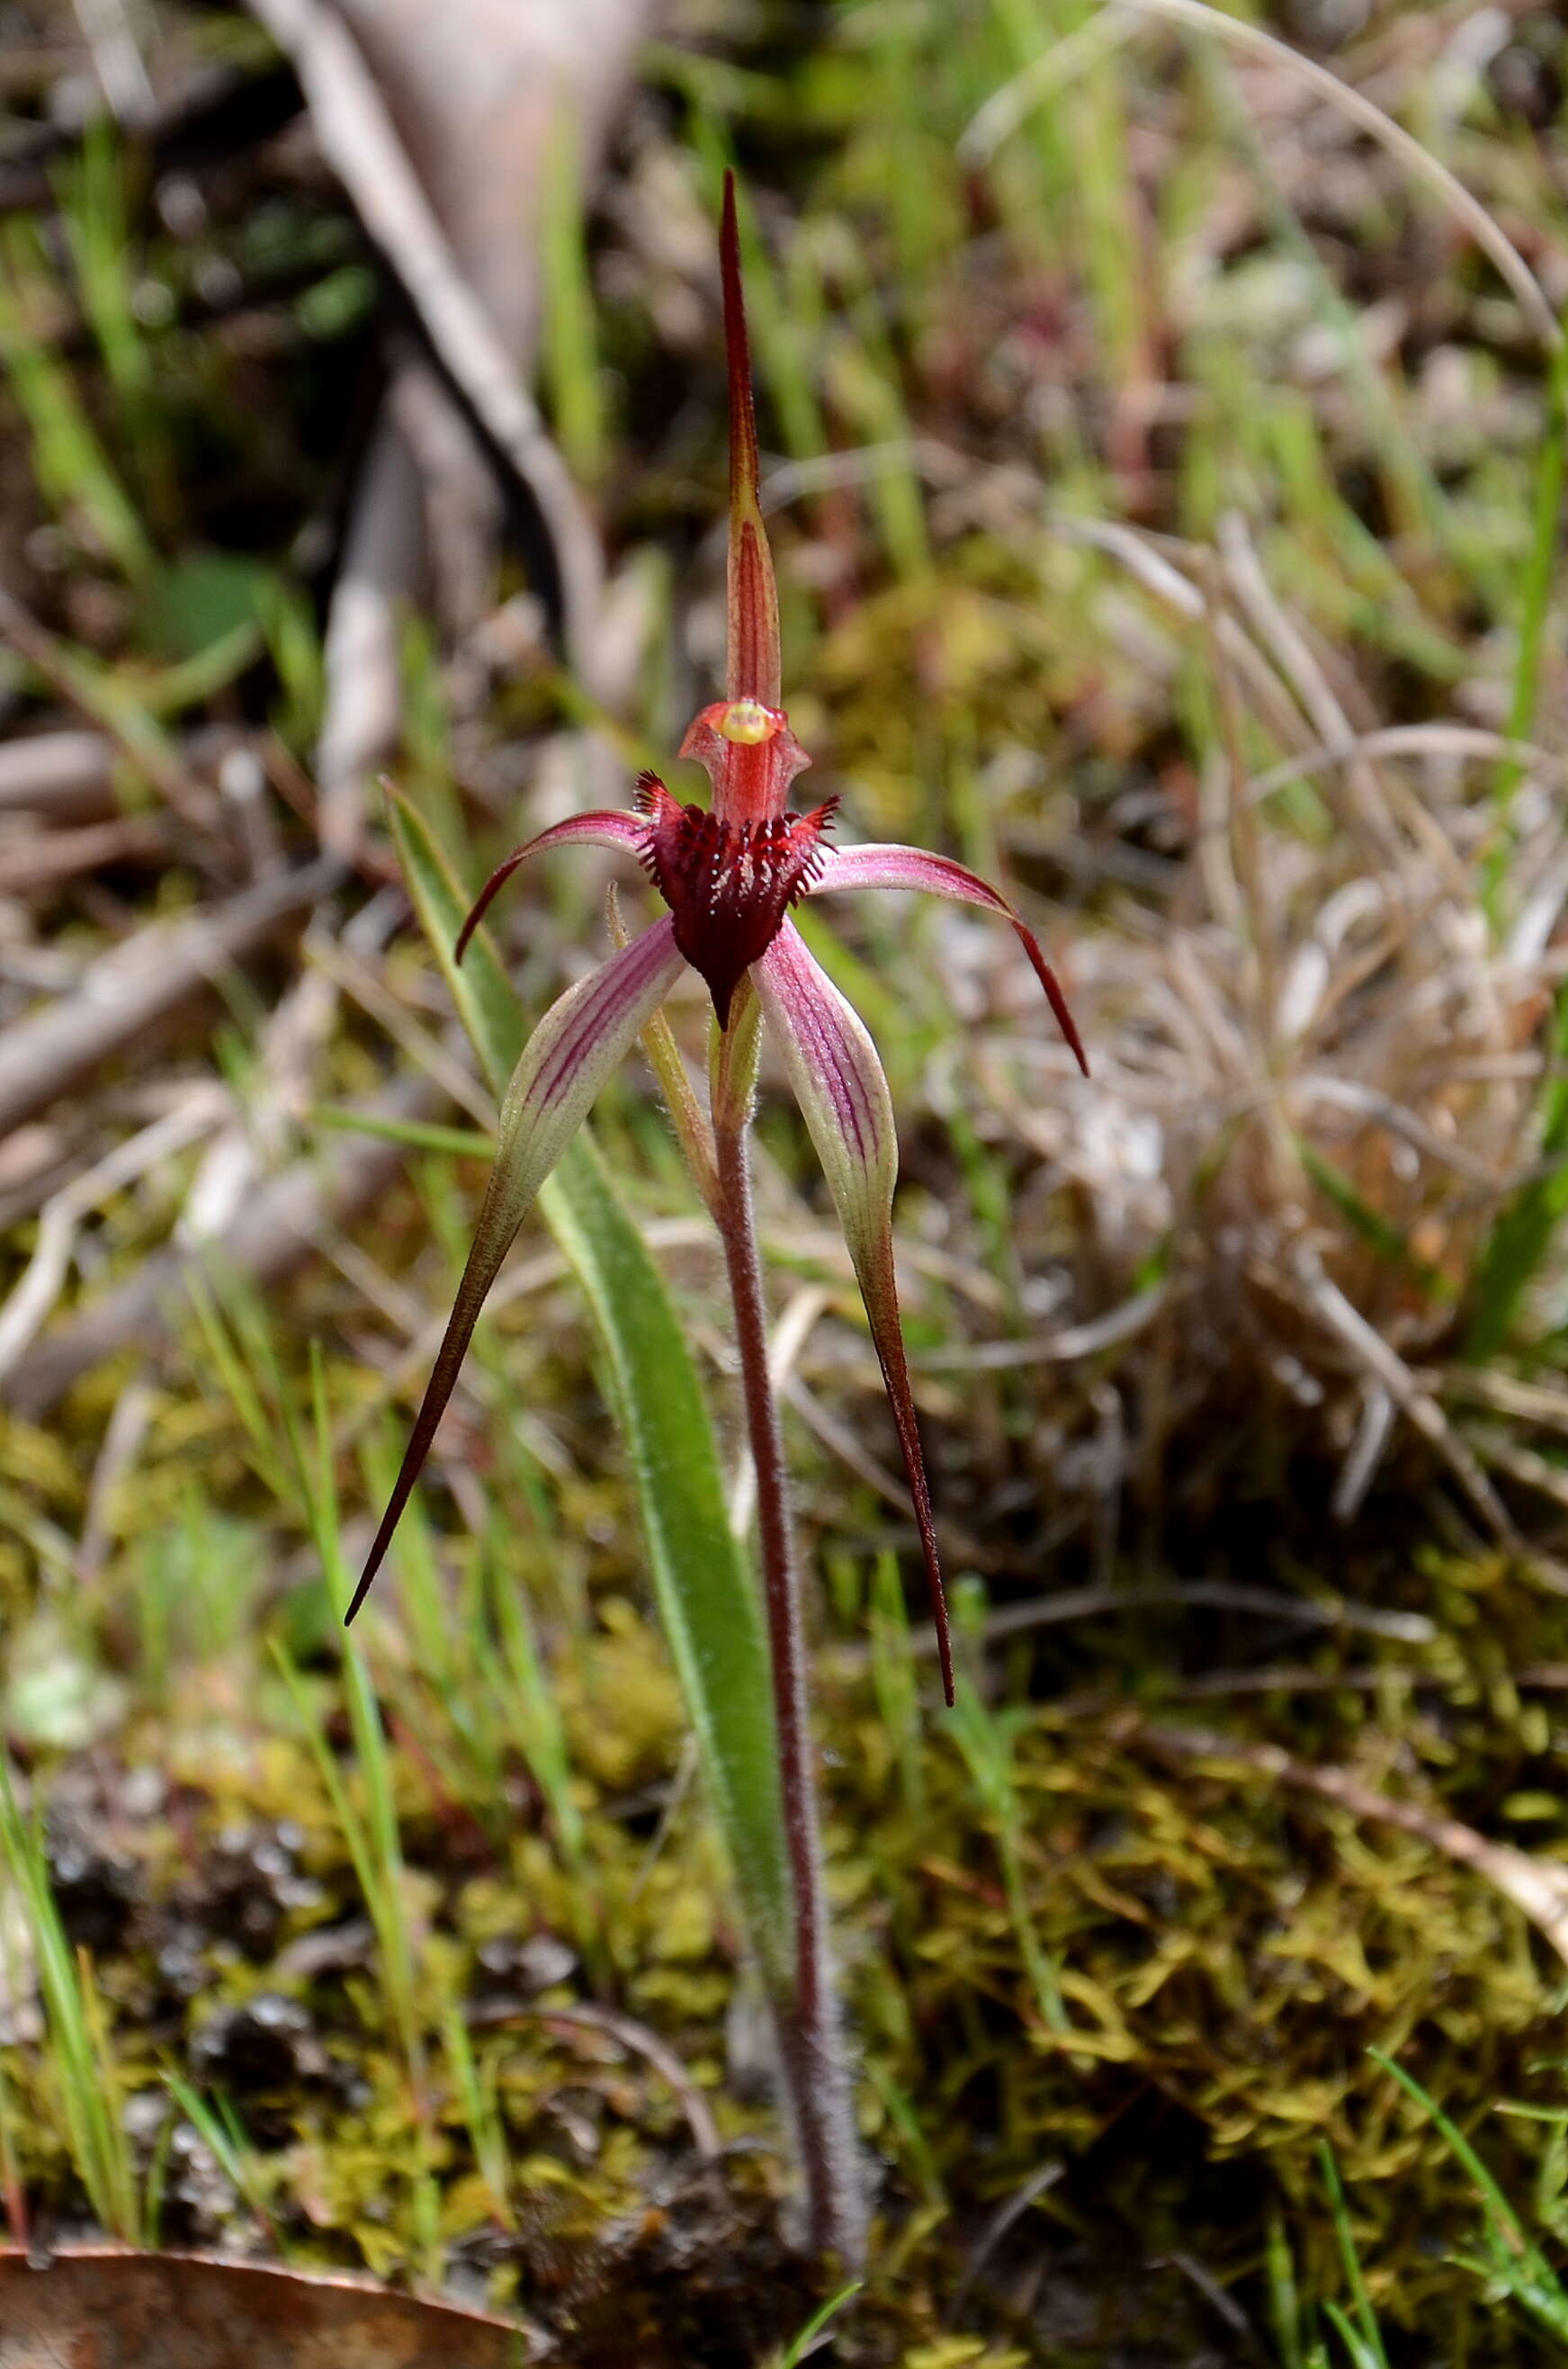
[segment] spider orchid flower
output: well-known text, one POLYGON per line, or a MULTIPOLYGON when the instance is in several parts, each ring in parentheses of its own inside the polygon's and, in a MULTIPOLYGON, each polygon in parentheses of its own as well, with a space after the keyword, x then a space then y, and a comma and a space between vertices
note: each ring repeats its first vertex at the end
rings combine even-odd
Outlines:
POLYGON ((891 1222, 898 1151, 888 1085, 866 1027, 811 956, 788 913, 800 899, 849 890, 912 889, 985 909, 1012 924, 1081 1068, 1089 1066, 1060 987, 1033 933, 1002 894, 955 861, 914 847, 881 843, 837 850, 828 842, 836 799, 802 813, 789 805, 791 784, 808 762, 783 707, 777 596, 760 500, 759 464, 732 178, 727 177, 720 242, 728 375, 730 478, 726 696, 699 712, 680 748, 710 774, 712 807, 680 803, 654 772, 639 776, 633 810, 589 811, 542 831, 510 854, 490 877, 462 929, 458 958, 502 884, 534 855, 574 843, 621 849, 644 866, 669 912, 560 999, 538 1025, 515 1070, 499 1116, 498 1155, 455 1305, 389 1503, 351 1604, 351 1619, 377 1573, 450 1398, 486 1296, 532 1201, 612 1070, 649 1025, 688 965, 706 982, 720 1032, 739 1031, 754 996, 814 1140, 851 1253, 896 1423, 926 1566, 946 1700, 953 1701, 950 1643, 933 1513, 900 1327, 891 1222))

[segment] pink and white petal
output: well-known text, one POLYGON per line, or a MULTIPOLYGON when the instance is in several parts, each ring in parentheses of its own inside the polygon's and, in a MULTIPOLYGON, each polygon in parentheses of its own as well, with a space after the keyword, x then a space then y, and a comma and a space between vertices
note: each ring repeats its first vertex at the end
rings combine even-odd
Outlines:
POLYGON ((684 966, 667 916, 561 997, 534 1029, 514 1072, 499 1116, 498 1150, 473 1243, 443 1339, 388 1505, 346 1616, 351 1621, 379 1570, 452 1393, 485 1299, 540 1187, 564 1153, 604 1082, 657 1012, 684 966))
POLYGON ((509 854, 488 878, 464 921, 456 944, 455 958, 461 962, 474 933, 501 887, 520 866, 534 855, 548 849, 566 844, 590 844, 624 850, 640 858, 647 839, 647 826, 640 815, 622 810, 592 810, 569 818, 540 833, 509 854))
POLYGON ((771 947, 750 968, 764 1016, 818 1153, 853 1260, 895 1419, 924 1555, 946 1700, 955 1700, 948 1622, 929 1491, 901 1332, 893 1252, 892 1201, 898 1162, 891 1095, 874 1044, 859 1017, 815 961, 794 925, 786 921, 771 947))
POLYGON ((1060 1028, 1085 1077, 1090 1073, 1087 1056, 1059 983, 1035 934, 1007 898, 982 878, 951 859, 918 848, 888 843, 824 849, 816 875, 804 893, 812 896, 850 889, 898 889, 917 891, 975 906, 1000 914, 1013 926, 1043 987, 1060 1028))

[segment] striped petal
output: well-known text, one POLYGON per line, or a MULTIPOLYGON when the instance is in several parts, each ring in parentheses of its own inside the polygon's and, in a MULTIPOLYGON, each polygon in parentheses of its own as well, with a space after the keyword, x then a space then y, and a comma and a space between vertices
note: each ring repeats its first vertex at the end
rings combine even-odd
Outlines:
POLYGON ((346 1617, 351 1621, 375 1577, 452 1394, 485 1299, 540 1187, 562 1156, 605 1081, 656 1013, 684 966, 667 917, 563 995, 535 1028, 513 1075, 499 1115, 498 1151, 472 1247, 443 1340, 391 1497, 346 1617))
POLYGON ((842 889, 893 889, 914 890, 981 908, 1003 916, 1013 928, 1047 995, 1056 1019, 1085 1077, 1090 1073, 1087 1057, 1060 985, 1036 936, 1010 902, 985 880, 950 859, 914 847, 876 843, 846 848, 824 848, 815 876, 805 893, 814 896, 842 889))
POLYGON ((547 848, 570 843, 591 844, 626 850, 640 859, 647 839, 647 826, 637 814, 617 810, 596 810, 571 817, 536 835, 509 854, 488 878, 464 923, 455 946, 455 958, 461 962, 473 934, 500 887, 523 863, 547 848))
POLYGON ((818 1150, 854 1265, 897 1427, 922 1545, 946 1700, 954 1700, 948 1624, 929 1492, 901 1332, 893 1254, 892 1203, 898 1155, 889 1091, 875 1047, 858 1016, 812 957, 793 923, 787 922, 751 971, 766 1023, 784 1061, 790 1082, 818 1150))

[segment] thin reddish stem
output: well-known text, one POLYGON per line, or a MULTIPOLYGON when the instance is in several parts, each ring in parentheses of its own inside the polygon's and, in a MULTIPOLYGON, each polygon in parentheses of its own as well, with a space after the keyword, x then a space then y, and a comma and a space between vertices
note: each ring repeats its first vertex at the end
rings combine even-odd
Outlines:
POLYGON ((835 2253, 848 2270, 860 2265, 866 2234, 841 2031, 830 1975, 808 1708, 806 1643, 781 1425, 768 1367, 766 1311, 753 1215, 746 1126, 715 1125, 718 1218, 734 1310, 747 1427, 756 1470, 758 1517, 784 1818, 795 1916, 795 1974, 792 1996, 773 2000, 783 2080, 805 2171, 808 2242, 814 2253, 835 2253))

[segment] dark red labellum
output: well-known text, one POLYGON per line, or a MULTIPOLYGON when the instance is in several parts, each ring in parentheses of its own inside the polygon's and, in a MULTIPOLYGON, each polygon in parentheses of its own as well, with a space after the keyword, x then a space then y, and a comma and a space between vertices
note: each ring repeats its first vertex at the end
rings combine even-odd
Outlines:
POLYGON ((645 772, 636 784, 636 807, 648 819, 648 838, 641 859, 673 916, 676 946, 707 983, 721 1028, 727 1026, 732 996, 748 969, 773 944, 790 908, 808 887, 820 864, 822 842, 838 800, 807 812, 732 823, 696 805, 680 805, 657 775, 645 772))

